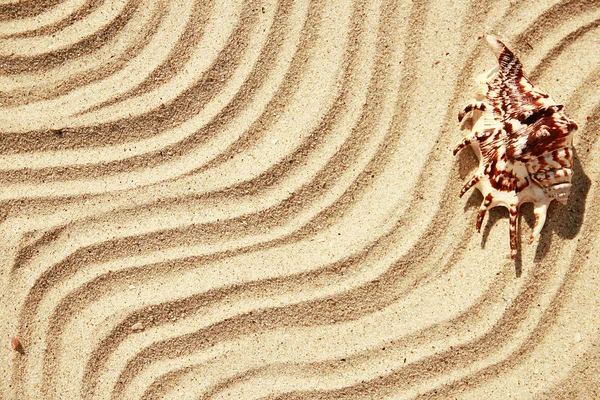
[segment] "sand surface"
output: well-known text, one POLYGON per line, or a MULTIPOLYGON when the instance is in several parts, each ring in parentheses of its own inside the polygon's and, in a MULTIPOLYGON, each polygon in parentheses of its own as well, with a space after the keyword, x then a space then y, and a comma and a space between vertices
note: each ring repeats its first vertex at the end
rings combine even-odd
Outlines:
POLYGON ((567 399, 600 398, 600 202, 597 185, 600 168, 600 1, 394 1, 88 0, 2 0, 0 12, 0 399, 37 399, 567 399), (530 203, 521 209, 519 260, 510 261, 507 210, 493 209, 480 234, 475 231, 475 217, 482 197, 476 190, 458 199, 459 189, 478 164, 470 149, 453 158, 451 149, 462 137, 455 115, 474 96, 474 77, 495 65, 495 58, 478 35, 496 32, 518 54, 533 82, 555 99, 580 126, 574 140, 577 157, 571 197, 566 207, 554 202, 539 242, 527 243, 534 219, 530 203), (21 343, 16 352, 10 344, 13 337, 21 343))

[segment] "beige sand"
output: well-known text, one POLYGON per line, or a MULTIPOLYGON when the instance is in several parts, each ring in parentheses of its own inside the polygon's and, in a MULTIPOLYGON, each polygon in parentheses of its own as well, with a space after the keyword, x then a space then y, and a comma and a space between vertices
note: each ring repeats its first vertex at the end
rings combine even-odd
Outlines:
POLYGON ((137 1, 20 1, 0 4, 0 207, 1 211, 0 328, 0 399, 413 399, 598 398, 600 394, 600 204, 595 183, 600 172, 600 90, 600 1, 312 1, 137 1), (456 194, 477 163, 470 150, 453 159, 451 149, 462 136, 455 116, 476 90, 473 78, 495 64, 494 56, 477 37, 487 32, 500 34, 520 57, 534 83, 551 94, 579 124, 573 192, 567 206, 553 204, 539 243, 527 244, 533 220, 531 204, 522 208, 520 261, 510 261, 506 209, 492 210, 480 235, 473 228, 481 196, 477 191, 460 200, 456 194), (13 337, 22 343, 17 352, 10 347, 13 337))

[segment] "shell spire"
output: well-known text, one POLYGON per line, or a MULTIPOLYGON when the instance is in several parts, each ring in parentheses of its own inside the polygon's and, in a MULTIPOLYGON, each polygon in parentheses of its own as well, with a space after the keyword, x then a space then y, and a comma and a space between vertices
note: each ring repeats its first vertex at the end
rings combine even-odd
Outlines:
POLYGON ((458 113, 459 122, 470 121, 472 128, 470 134, 461 140, 454 150, 455 155, 470 144, 480 161, 479 168, 460 191, 460 197, 474 186, 483 194, 484 199, 477 216, 476 227, 479 232, 488 209, 503 205, 509 212, 510 246, 511 258, 516 258, 518 250, 518 211, 521 204, 528 202, 534 203, 535 224, 532 231, 530 244, 538 237, 545 223, 548 206, 554 199, 563 204, 567 202, 571 186, 573 155, 572 139, 578 125, 566 116, 561 105, 554 102, 549 95, 535 88, 524 74, 521 62, 502 42, 492 35, 486 35, 485 39, 498 61, 498 66, 477 78, 483 91, 458 113))

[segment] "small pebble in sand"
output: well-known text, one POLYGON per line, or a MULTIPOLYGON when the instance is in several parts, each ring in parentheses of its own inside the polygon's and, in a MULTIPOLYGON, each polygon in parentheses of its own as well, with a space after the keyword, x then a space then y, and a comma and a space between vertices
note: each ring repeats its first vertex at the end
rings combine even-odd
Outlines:
POLYGON ((143 331, 145 327, 144 326, 141 322, 138 322, 131 326, 131 328, 132 330, 137 332, 138 331, 143 331))
POLYGON ((20 342, 17 338, 12 338, 11 343, 13 350, 18 351, 22 348, 22 346, 20 342))

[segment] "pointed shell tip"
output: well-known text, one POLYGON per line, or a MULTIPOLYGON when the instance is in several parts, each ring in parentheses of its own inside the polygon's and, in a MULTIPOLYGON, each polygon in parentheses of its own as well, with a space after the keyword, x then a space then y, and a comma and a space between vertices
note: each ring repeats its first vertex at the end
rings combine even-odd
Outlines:
POLYGON ((501 41, 499 41, 497 37, 493 35, 489 34, 488 34, 484 36, 484 37, 486 41, 489 45, 491 49, 497 57, 501 54, 505 47, 501 41))

